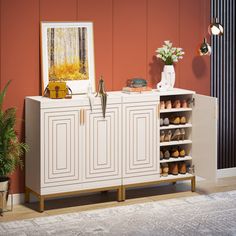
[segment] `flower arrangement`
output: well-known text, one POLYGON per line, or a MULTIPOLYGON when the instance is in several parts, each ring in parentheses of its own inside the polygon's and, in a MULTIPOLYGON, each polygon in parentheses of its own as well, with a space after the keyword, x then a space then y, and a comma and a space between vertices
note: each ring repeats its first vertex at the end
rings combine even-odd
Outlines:
POLYGON ((172 43, 169 41, 164 41, 164 45, 156 50, 157 54, 157 57, 163 60, 166 66, 167 65, 173 65, 174 62, 178 62, 178 60, 183 58, 184 52, 182 48, 172 47, 172 43))

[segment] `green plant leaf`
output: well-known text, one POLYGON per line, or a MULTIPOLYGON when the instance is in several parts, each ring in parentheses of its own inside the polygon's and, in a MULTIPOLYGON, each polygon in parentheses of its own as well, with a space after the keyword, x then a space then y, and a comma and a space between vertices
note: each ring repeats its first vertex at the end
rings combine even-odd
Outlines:
POLYGON ((0 97, 0 110, 2 110, 2 108, 3 100, 7 91, 7 89, 9 85, 11 82, 11 80, 9 80, 2 91, 1 90, 0 97))

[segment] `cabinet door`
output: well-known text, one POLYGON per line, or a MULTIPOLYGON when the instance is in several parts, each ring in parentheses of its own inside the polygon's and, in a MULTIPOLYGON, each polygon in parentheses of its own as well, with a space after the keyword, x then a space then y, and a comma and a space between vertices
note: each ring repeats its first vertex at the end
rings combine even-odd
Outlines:
POLYGON ((130 178, 130 181, 125 179, 124 183, 128 183, 143 182, 150 180, 156 180, 159 172, 159 151, 157 154, 157 150, 159 139, 157 136, 157 129, 159 121, 157 111, 157 102, 141 102, 139 103, 133 103, 123 104, 123 174, 124 178, 130 178), (136 179, 133 177, 142 177, 136 179))
POLYGON ((102 112, 101 105, 95 106, 91 112, 89 108, 85 110, 85 147, 84 164, 85 170, 84 177, 84 182, 91 182, 91 186, 99 187, 109 185, 116 183, 121 184, 121 104, 115 104, 111 105, 107 105, 106 114, 104 119, 102 112), (93 181, 96 185, 92 185, 93 181), (118 180, 113 182, 112 180, 118 180))
POLYGON ((65 186, 70 184, 79 183, 81 179, 79 152, 81 148, 80 139, 79 132, 80 134, 79 117, 79 109, 73 108, 62 108, 60 109, 46 109, 42 111, 41 119, 42 123, 41 134, 42 151, 41 168, 41 179, 42 187, 57 186, 65 186))
POLYGON ((193 138, 192 151, 193 161, 195 168, 196 175, 201 177, 209 181, 216 181, 217 159, 217 99, 213 97, 206 96, 200 95, 194 95, 195 103, 193 109, 193 138))

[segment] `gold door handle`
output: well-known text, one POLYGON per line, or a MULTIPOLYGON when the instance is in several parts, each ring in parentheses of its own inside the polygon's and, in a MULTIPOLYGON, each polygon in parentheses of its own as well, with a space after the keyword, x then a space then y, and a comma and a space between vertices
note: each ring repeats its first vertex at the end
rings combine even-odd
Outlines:
POLYGON ((85 116, 86 118, 85 114, 85 110, 83 108, 83 124, 85 124, 85 116))
POLYGON ((81 109, 80 112, 80 124, 83 125, 84 123, 84 109, 81 109))

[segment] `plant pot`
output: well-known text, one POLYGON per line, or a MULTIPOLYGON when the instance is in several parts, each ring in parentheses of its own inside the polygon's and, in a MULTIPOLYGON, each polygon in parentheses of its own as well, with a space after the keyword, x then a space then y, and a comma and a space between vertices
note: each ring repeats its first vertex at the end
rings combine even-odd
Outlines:
POLYGON ((2 212, 6 210, 7 208, 8 193, 9 187, 9 180, 11 180, 7 177, 0 177, 0 212, 2 212))

